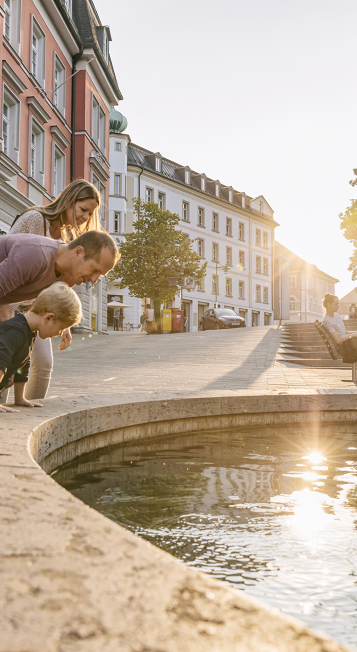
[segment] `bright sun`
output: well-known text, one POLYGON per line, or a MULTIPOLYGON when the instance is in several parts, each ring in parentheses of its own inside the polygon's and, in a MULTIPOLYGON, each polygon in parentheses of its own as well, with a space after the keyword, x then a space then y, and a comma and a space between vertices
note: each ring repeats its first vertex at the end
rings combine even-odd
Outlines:
POLYGON ((313 452, 305 458, 303 459, 307 459, 313 464, 317 464, 321 463, 325 459, 321 454, 317 452, 313 452))

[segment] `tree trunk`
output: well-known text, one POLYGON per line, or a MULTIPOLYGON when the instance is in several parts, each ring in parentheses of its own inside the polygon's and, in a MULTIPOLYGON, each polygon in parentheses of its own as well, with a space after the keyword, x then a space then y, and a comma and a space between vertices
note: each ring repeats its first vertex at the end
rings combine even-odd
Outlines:
POLYGON ((160 298, 153 298, 153 303, 155 320, 157 324, 158 328, 158 332, 161 333, 161 310, 160 310, 162 302, 160 298))

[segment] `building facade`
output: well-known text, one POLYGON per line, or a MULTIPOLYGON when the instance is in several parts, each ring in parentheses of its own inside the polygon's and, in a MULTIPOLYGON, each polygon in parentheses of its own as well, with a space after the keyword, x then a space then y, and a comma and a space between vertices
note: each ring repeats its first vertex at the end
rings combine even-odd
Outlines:
MULTIPOLYGON (((321 319, 323 314, 322 300, 325 293, 335 294, 335 285, 339 280, 320 270, 314 265, 307 262, 276 241, 275 244, 275 260, 281 259, 285 260, 288 270, 290 267, 289 280, 290 291, 288 313, 290 313, 290 318, 286 317, 284 321, 307 323, 313 322, 317 319, 321 319)), ((286 310, 282 313, 286 316, 286 310)))
MULTIPOLYGON (((109 121, 110 107, 122 99, 109 55, 110 29, 102 25, 92 0, 0 0, 0 27, 3 35, 1 43, 1 93, 2 115, 0 135, 0 228, 3 233, 8 232, 15 217, 31 206, 48 204, 73 179, 84 178, 96 185, 102 196, 101 220, 103 227, 108 228, 107 198, 109 193, 109 121)), ((83 303, 83 328, 106 331, 106 280, 101 280, 95 288, 81 286, 76 289, 83 303)))
MULTIPOLYGON (((183 306, 186 331, 196 331, 202 314, 217 303, 219 307, 230 307, 245 318, 247 326, 255 326, 273 323, 273 264, 274 230, 277 225, 273 217, 273 211, 263 196, 253 198, 203 174, 194 171, 132 143, 129 136, 111 128, 109 157, 111 170, 109 209, 109 228, 112 235, 120 239, 132 231, 135 218, 132 199, 140 197, 143 201, 153 201, 160 207, 180 215, 180 229, 194 242, 193 246, 203 261, 207 261, 207 275, 194 291, 183 291, 183 306)), ((130 297, 127 290, 118 290, 119 283, 111 282, 109 286, 108 295, 120 297, 124 303, 131 306, 125 310, 125 318, 128 323, 138 324, 144 300, 130 297)), ((174 305, 179 305, 178 297, 174 305)))

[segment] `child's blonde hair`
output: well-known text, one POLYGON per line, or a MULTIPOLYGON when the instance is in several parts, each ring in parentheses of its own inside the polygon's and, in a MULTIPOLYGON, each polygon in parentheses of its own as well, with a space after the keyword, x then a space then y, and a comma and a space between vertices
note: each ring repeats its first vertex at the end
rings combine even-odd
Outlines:
POLYGON ((43 315, 49 313, 54 313, 55 319, 68 327, 75 325, 82 319, 82 307, 78 296, 65 282, 57 282, 40 292, 35 300, 30 310, 38 315, 43 315))

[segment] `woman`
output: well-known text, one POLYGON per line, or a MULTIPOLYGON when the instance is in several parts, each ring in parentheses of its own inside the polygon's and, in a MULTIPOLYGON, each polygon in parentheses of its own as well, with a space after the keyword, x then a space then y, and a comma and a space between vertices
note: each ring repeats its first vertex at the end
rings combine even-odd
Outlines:
POLYGON ((355 317, 355 311, 356 307, 354 303, 351 303, 349 307, 349 319, 354 319, 355 317))
MULTIPOLYGON (((16 218, 9 233, 28 233, 45 236, 67 242, 75 238, 85 231, 94 230, 102 230, 99 219, 100 195, 97 189, 90 183, 81 179, 72 182, 61 192, 59 196, 48 205, 31 208, 16 218)), ((26 398, 30 400, 45 398, 49 386, 53 364, 51 339, 43 340, 36 338, 31 358, 31 375, 26 390, 26 398)), ((62 339, 59 349, 63 350, 69 346, 71 341, 70 329, 63 332, 62 339)), ((14 313, 17 305, 13 303, 10 307, 11 317, 14 313)), ((4 391, 3 398, 6 402, 7 398, 4 391)))
POLYGON ((339 305, 339 300, 337 296, 328 293, 324 295, 323 304, 325 312, 323 319, 324 326, 328 329, 338 346, 339 353, 342 355, 343 359, 348 358, 351 362, 350 358, 355 357, 357 358, 357 332, 351 332, 347 333, 344 322, 341 317, 337 312, 339 305))

